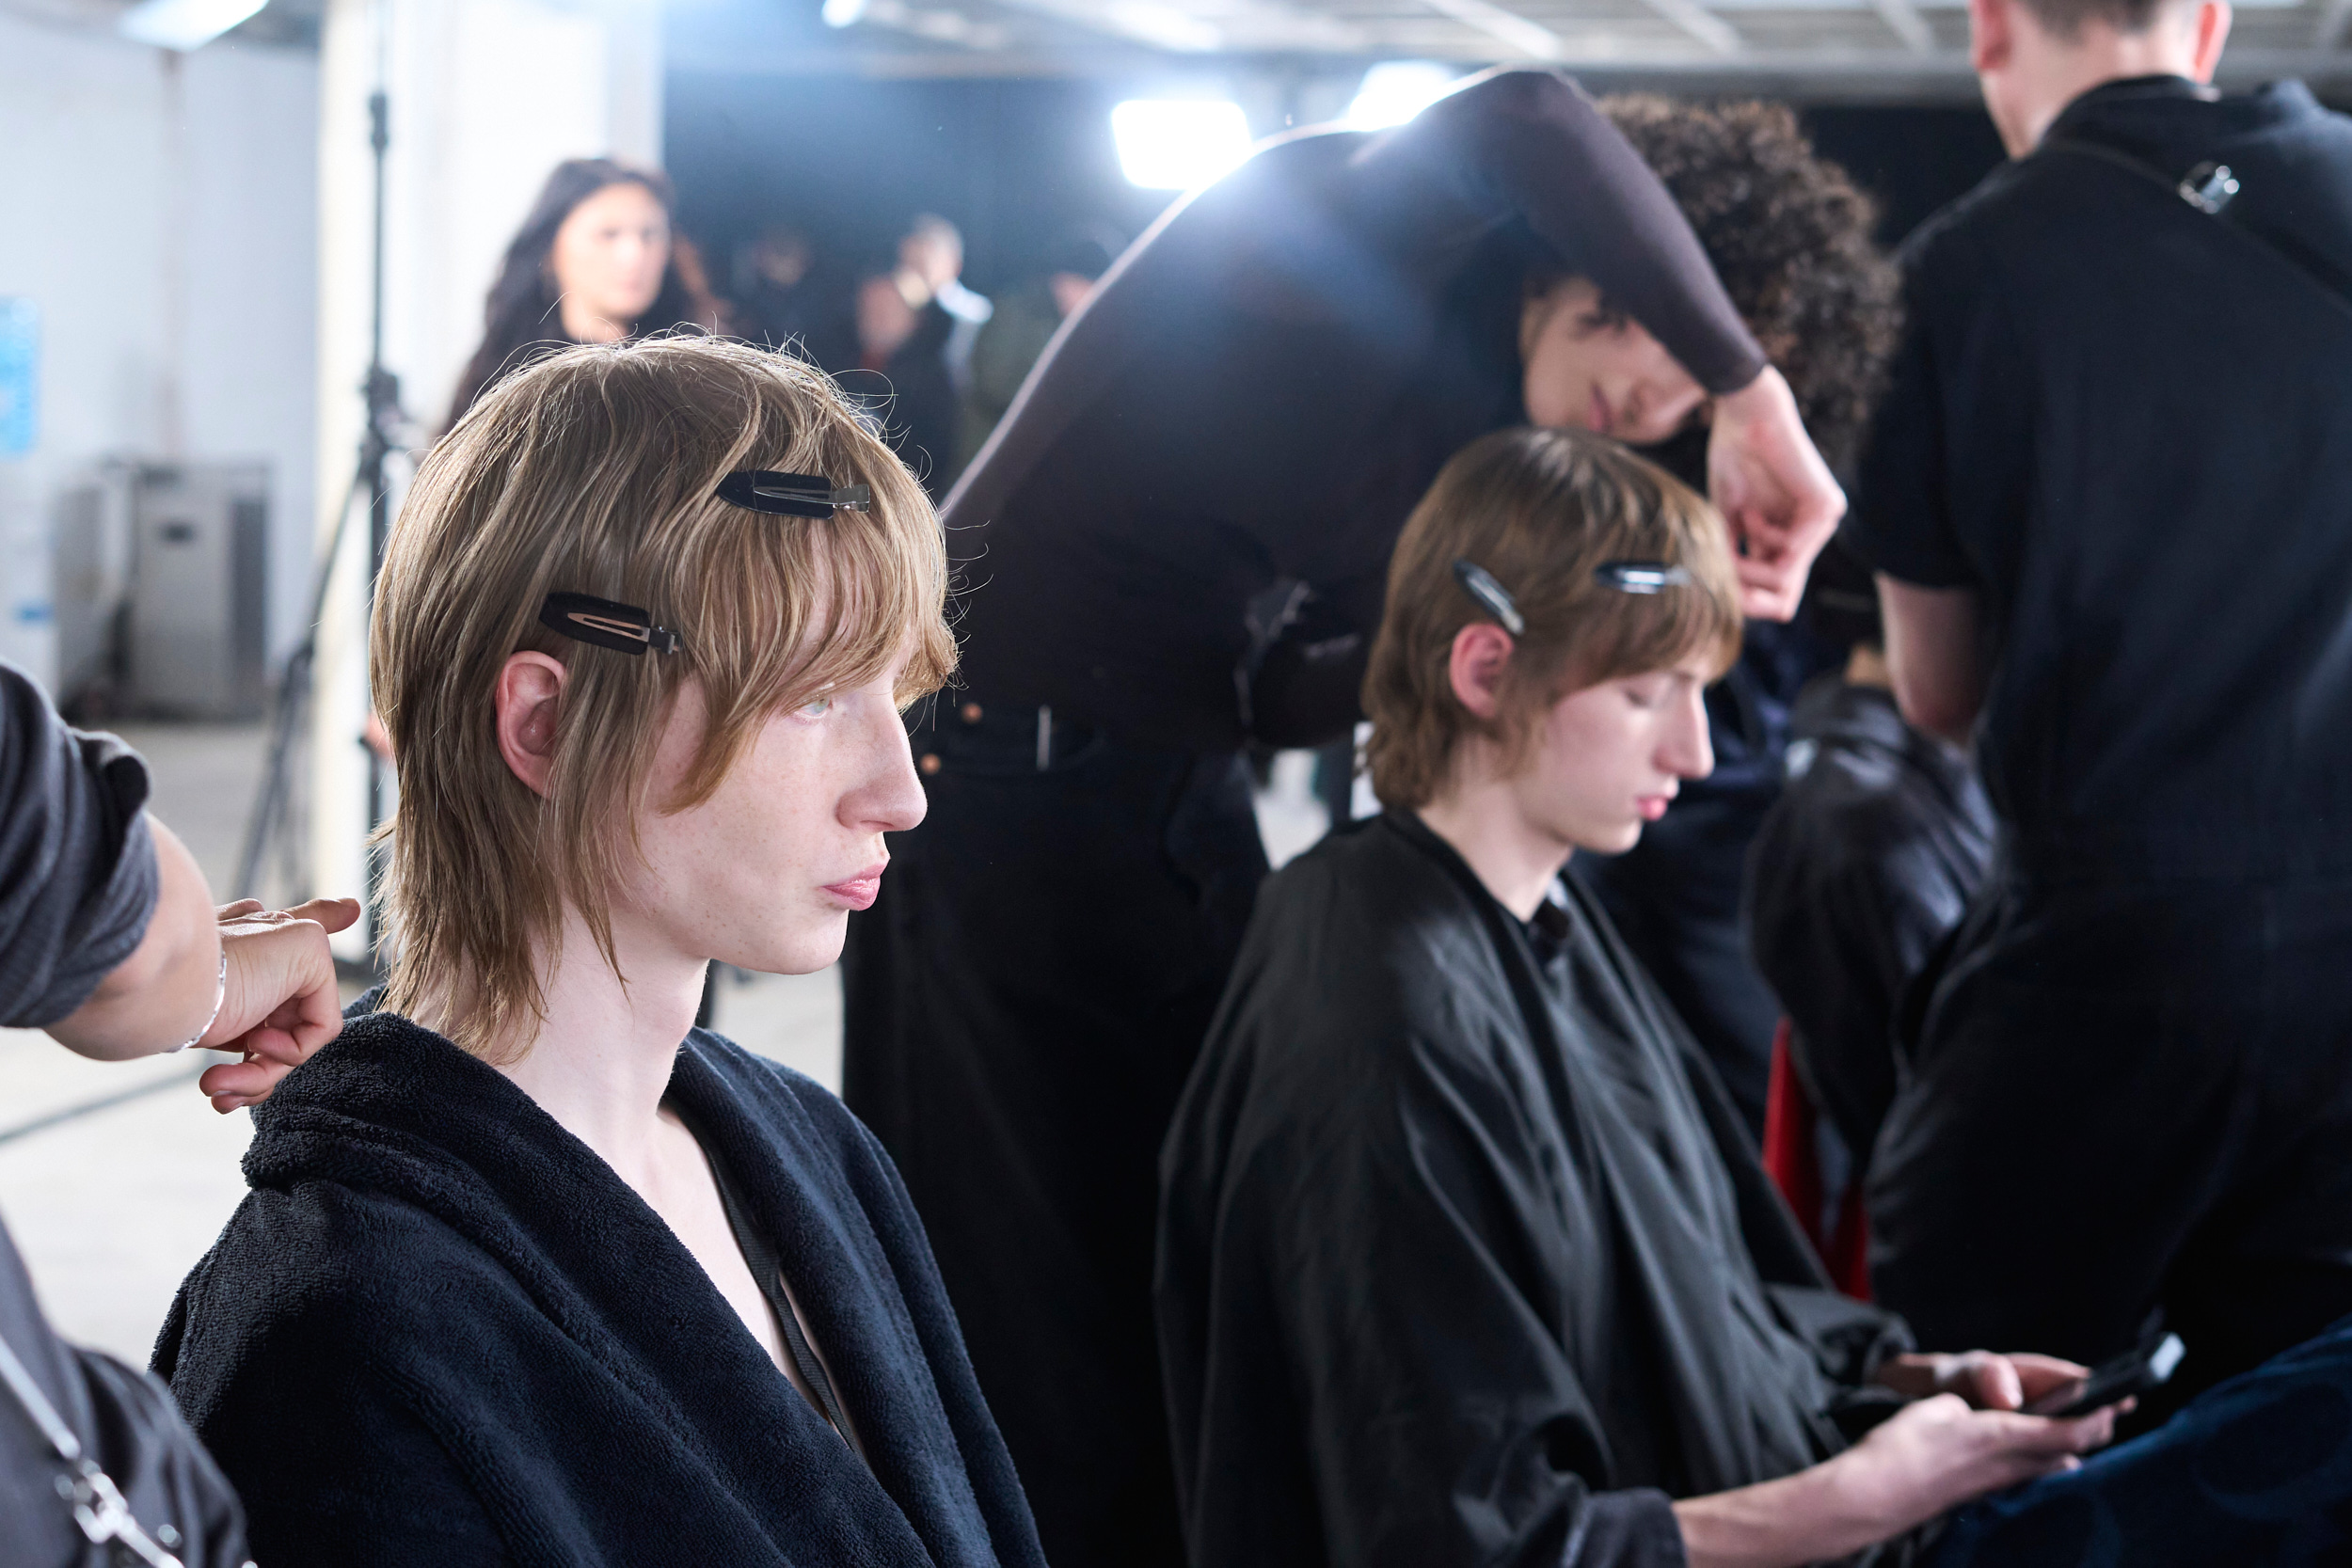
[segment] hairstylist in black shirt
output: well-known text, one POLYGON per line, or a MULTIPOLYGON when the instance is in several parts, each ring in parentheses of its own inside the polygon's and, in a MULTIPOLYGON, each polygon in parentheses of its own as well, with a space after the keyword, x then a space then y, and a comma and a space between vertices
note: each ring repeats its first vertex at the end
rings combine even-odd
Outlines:
MULTIPOLYGON (((341 1030, 341 1018, 326 933, 357 919, 355 901, 321 899, 294 911, 269 914, 251 902, 213 909, 202 875, 180 840, 144 812, 148 781, 142 761, 111 736, 77 733, 61 723, 31 680, 0 663, 0 1026, 43 1028, 68 1048, 91 1058, 122 1059, 195 1045, 244 1054, 203 1074, 199 1085, 222 1112, 263 1100, 284 1073, 341 1030)), ((191 1564, 234 1564, 244 1559, 243 1527, 233 1497, 158 1383, 105 1356, 62 1345, 43 1323, 20 1258, 0 1233, 0 1562, 35 1568, 124 1560, 99 1540, 140 1538, 191 1564), (84 1526, 57 1487, 61 1478, 80 1486, 84 1526), (109 1486, 128 1507, 121 1517, 107 1509, 109 1486)))
POLYGON ((948 503, 945 522, 963 576, 964 691, 940 703, 914 736, 930 815, 892 845, 897 863, 875 909, 850 923, 845 1096, 891 1149, 928 1227, 982 1384, 1030 1494, 1049 1559, 1068 1568, 1182 1560, 1150 1303, 1157 1148, 1224 984, 1265 864, 1240 754, 1245 740, 1308 746, 1347 732, 1397 531, 1445 460, 1476 436, 1511 424, 1579 425, 1635 442, 1661 439, 1711 409, 1710 486, 1740 536, 1747 612, 1786 618, 1844 499, 1803 431, 1789 388, 1743 324, 1664 186, 1570 81, 1550 71, 1502 71, 1472 82, 1393 132, 1306 134, 1280 141, 1173 211, 1123 257, 1062 332, 948 503))
POLYGON ((2004 832, 2005 863, 1907 1030, 1908 1067, 1877 1148, 1870 1213, 1879 1295, 1932 1341, 2027 1342, 2089 1360, 2121 1350, 2159 1303, 2190 1349, 2169 1398, 2254 1364, 2352 1311, 2352 994, 2343 975, 2352 931, 2352 125, 2291 81, 2232 98, 2207 87, 2231 19, 2220 0, 1973 0, 1974 52, 1988 104, 2014 160, 1920 231, 1907 257, 1913 324, 1863 476, 1851 538, 1881 575, 1894 687, 1914 722, 1975 745, 2004 832))

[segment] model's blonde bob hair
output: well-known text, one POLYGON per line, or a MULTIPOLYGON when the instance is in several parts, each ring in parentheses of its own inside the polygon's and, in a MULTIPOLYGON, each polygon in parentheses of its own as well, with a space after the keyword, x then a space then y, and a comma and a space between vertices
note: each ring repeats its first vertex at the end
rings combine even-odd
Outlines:
POLYGON ((824 375, 785 356, 713 338, 674 338, 570 348, 521 369, 487 391, 425 458, 401 512, 376 590, 371 643, 373 695, 393 747, 400 789, 385 897, 399 944, 383 1005, 408 1013, 428 997, 453 1005, 458 1044, 492 1057, 545 1013, 539 968, 566 902, 578 910, 616 974, 607 901, 637 849, 632 824, 643 810, 680 811, 707 799, 769 715, 874 678, 909 654, 897 693, 901 706, 946 683, 956 657, 944 612, 948 575, 940 525, 922 489, 824 375), (507 658, 524 649, 548 654, 566 669, 545 796, 517 780, 500 753, 493 692, 507 658), (634 656, 559 636, 539 623, 541 604, 558 590, 639 606, 684 640, 681 653, 634 656), (745 468, 787 470, 872 488, 871 508, 817 519, 755 513, 715 499, 723 477, 745 468), (665 801, 645 798, 658 742, 673 699, 689 680, 699 684, 707 723, 682 788, 665 801))
POLYGON ((1407 521, 1391 561, 1385 610, 1361 694, 1373 729, 1367 755, 1375 793, 1391 808, 1421 807, 1443 787, 1457 746, 1468 734, 1485 735, 1502 743, 1507 766, 1517 766, 1542 713, 1562 697, 1599 682, 1672 667, 1703 653, 1717 676, 1738 657, 1742 621, 1726 526, 1709 503, 1663 470, 1607 438, 1566 429, 1514 429, 1485 436, 1452 458, 1407 521), (1507 662, 1498 714, 1491 721, 1469 711, 1453 693, 1450 667, 1455 635, 1469 623, 1495 619, 1459 584, 1454 562, 1466 560, 1485 569, 1507 591, 1526 623, 1507 662), (1612 562, 1662 562, 1686 568, 1693 580, 1653 594, 1631 594, 1597 581, 1596 568, 1612 562))

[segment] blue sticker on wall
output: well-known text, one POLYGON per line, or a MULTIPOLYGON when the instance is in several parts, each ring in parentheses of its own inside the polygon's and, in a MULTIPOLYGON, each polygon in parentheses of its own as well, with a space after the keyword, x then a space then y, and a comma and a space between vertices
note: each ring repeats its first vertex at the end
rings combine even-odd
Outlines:
POLYGON ((38 435, 39 310, 32 299, 0 296, 0 457, 23 455, 33 450, 38 435))

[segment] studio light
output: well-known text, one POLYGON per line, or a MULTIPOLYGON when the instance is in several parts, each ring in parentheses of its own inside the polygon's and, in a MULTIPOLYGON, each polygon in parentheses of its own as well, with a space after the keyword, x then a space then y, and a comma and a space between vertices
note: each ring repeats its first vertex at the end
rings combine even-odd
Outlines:
POLYGON ((1117 104, 1110 117, 1121 171, 1133 184, 1146 189, 1184 190, 1209 184, 1247 159, 1252 139, 1240 105, 1227 100, 1133 100, 1117 104))
POLYGON ((1343 117, 1343 123, 1355 130, 1376 130, 1406 122, 1454 87, 1458 76, 1454 69, 1435 61, 1405 60, 1379 63, 1369 69, 1343 117))
POLYGON ((867 8, 867 0, 823 0, 820 13, 822 21, 830 27, 846 28, 860 21, 867 8))
POLYGON ((117 25, 120 35, 134 41, 182 52, 196 50, 263 9, 266 0, 145 0, 121 15, 117 25))

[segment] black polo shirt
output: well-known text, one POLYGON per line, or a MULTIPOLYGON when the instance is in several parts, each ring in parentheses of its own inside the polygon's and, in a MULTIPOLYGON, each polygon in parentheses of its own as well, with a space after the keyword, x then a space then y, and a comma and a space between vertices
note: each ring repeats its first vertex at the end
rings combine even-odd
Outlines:
POLYGON ((2080 97, 2053 124, 2048 140, 2095 141, 2177 175, 2208 159, 2229 164, 2242 186, 2225 218, 2201 214, 2162 184, 2094 157, 2048 150, 2003 167, 1924 227, 1905 249, 1911 326, 1862 471, 1848 538, 1877 569, 1909 583, 1976 591, 1997 652, 1978 739, 1983 774, 2025 870, 2046 878, 2278 874, 2290 868, 2352 872, 2352 119, 2321 109, 2299 83, 2227 99, 2172 77, 2108 83, 2080 97))

